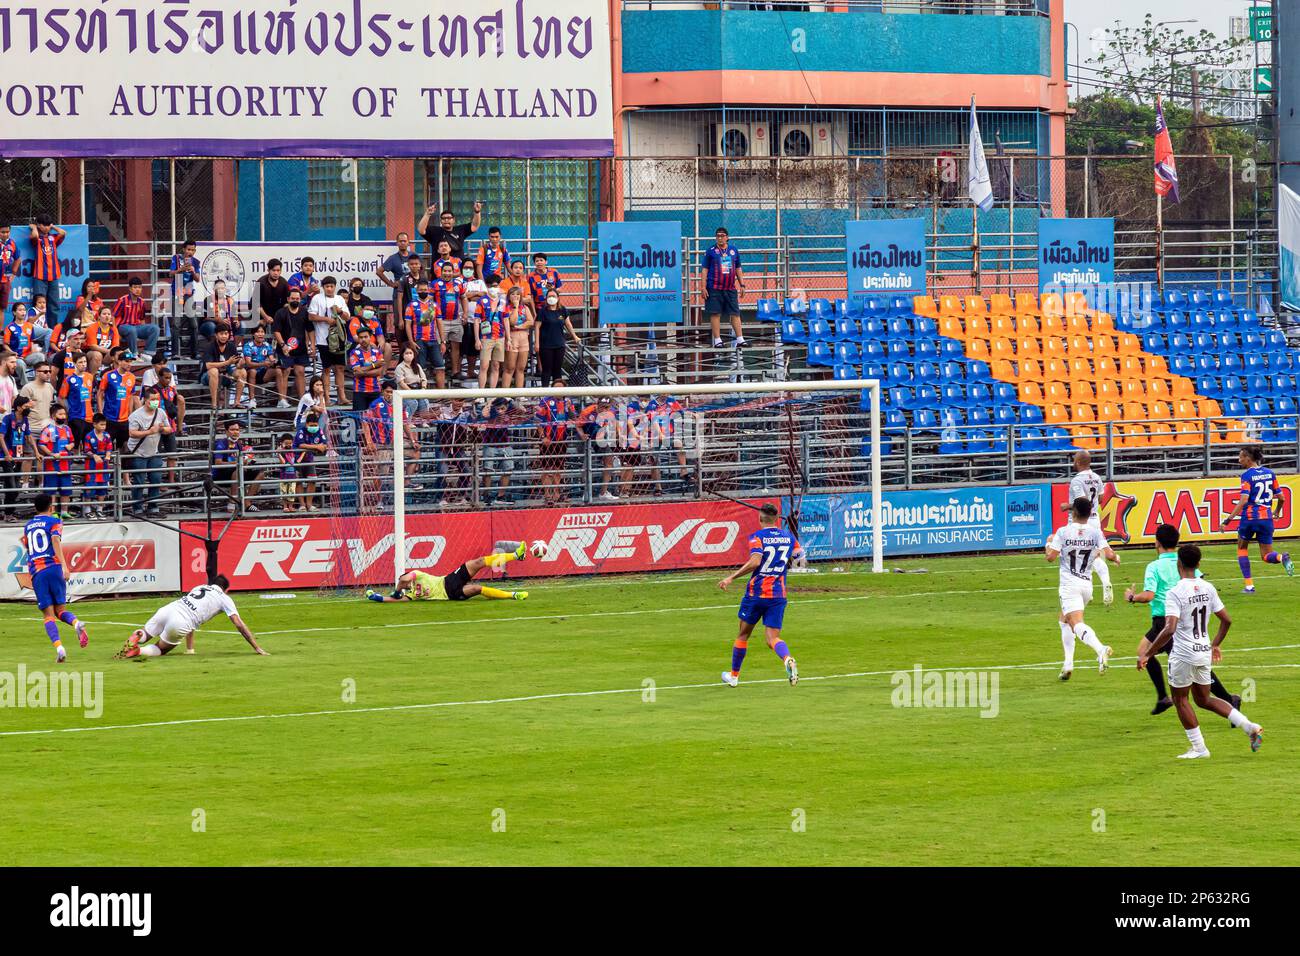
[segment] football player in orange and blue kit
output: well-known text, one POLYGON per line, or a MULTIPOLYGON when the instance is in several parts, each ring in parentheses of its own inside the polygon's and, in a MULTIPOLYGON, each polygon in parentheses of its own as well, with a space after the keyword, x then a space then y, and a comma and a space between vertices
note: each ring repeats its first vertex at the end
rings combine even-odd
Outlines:
POLYGON ((45 630, 56 651, 57 662, 63 662, 67 655, 59 637, 58 620, 76 629, 81 648, 88 645, 88 634, 84 625, 65 606, 67 602, 65 568, 62 545, 63 520, 52 513, 53 499, 49 494, 40 493, 35 500, 36 515, 26 522, 22 537, 23 545, 27 553, 28 568, 38 607, 43 613, 45 630))
POLYGON ((734 687, 739 684, 739 672, 747 651, 748 638, 761 618, 765 628, 767 644, 781 660, 790 683, 794 685, 798 680, 797 665, 781 635, 786 601, 786 576, 788 565, 802 550, 793 534, 780 527, 779 513, 775 505, 766 503, 759 510, 761 527, 749 539, 750 556, 746 563, 720 581, 718 587, 724 591, 737 578, 749 572, 750 576, 738 613, 741 624, 733 648, 731 670, 722 672, 722 682, 734 687))
POLYGON ((1241 477, 1241 495, 1227 521, 1228 525, 1240 516, 1237 547, 1239 565, 1245 584, 1242 593, 1255 594, 1248 548, 1251 539, 1258 541, 1261 558, 1267 563, 1281 564, 1288 575, 1294 575, 1294 566, 1289 553, 1278 553, 1272 546, 1274 531, 1274 507, 1281 508, 1280 486, 1275 473, 1262 465, 1263 451, 1262 446, 1247 446, 1240 451, 1239 462, 1245 470, 1241 477))

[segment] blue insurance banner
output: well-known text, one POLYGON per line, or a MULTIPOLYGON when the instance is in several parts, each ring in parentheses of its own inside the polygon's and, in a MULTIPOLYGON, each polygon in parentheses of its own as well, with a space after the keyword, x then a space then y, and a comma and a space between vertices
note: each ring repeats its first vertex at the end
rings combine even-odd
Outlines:
MULTIPOLYGON (((1051 530, 1051 486, 1045 483, 1013 486, 885 492, 883 499, 883 535, 885 556, 918 555, 1041 548, 1051 530)), ((870 494, 804 496, 799 502, 799 538, 810 560, 857 559, 872 557, 872 518, 870 494)), ((784 508, 788 515, 792 499, 785 499, 784 508)))
POLYGON ((1039 290, 1059 292, 1082 289, 1089 286, 1108 285, 1114 282, 1114 220, 1109 218, 1062 218, 1058 219, 1040 219, 1038 225, 1038 258, 1039 290))
MULTIPOLYGON (((58 225, 68 234, 58 248, 58 258, 60 263, 59 300, 63 308, 59 316, 51 316, 51 322, 62 319, 62 312, 70 308, 81 291, 82 284, 89 275, 89 234, 87 225, 58 225)), ((35 248, 30 237, 31 223, 11 225, 10 234, 17 247, 21 260, 18 274, 13 278, 10 297, 10 305, 18 303, 31 304, 32 292, 32 275, 35 262, 35 248)))
POLYGON ((918 218, 905 219, 852 221, 846 222, 847 291, 851 304, 856 304, 867 295, 921 295, 926 293, 926 220, 918 218))
POLYGON ((599 222, 598 229, 599 320, 602 325, 617 323, 672 323, 682 321, 682 238, 680 221, 664 222, 599 222))

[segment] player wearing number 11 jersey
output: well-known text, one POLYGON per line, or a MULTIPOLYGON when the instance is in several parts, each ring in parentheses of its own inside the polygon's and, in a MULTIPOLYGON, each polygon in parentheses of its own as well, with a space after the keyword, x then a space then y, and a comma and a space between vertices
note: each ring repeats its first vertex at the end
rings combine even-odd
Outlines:
POLYGON ((745 574, 750 574, 739 609, 740 628, 733 647, 731 670, 722 672, 722 681, 733 687, 738 685, 740 668, 746 655, 749 636, 761 618, 765 628, 767 644, 781 660, 791 686, 798 682, 797 665, 781 635, 786 604, 786 575, 789 564, 803 550, 792 534, 779 526, 779 511, 770 502, 759 509, 761 527, 749 539, 750 555, 746 563, 718 583, 724 592, 735 579, 745 574))
POLYGON ((1143 640, 1138 652, 1138 669, 1144 668, 1155 653, 1172 640, 1169 656, 1169 680, 1172 690, 1176 709, 1191 747, 1179 757, 1189 759, 1209 757, 1191 700, 1199 707, 1222 716, 1249 737, 1252 751, 1257 751, 1262 743, 1263 729, 1229 703, 1211 695, 1211 664, 1222 658, 1220 647, 1231 625, 1231 620, 1213 584, 1196 576, 1201 557, 1201 550, 1194 545, 1184 545, 1178 549, 1179 582, 1167 593, 1165 626, 1154 641, 1143 640), (1217 634, 1211 642, 1208 631, 1211 614, 1218 618, 1217 634))
POLYGON ((1061 680, 1069 680, 1073 669, 1074 650, 1076 638, 1097 653, 1099 673, 1105 674, 1113 648, 1101 644, 1095 632, 1083 621, 1084 609, 1093 597, 1092 572, 1094 563, 1099 556, 1119 565, 1121 559, 1108 545, 1100 529, 1088 522, 1093 508, 1088 498, 1082 497, 1073 500, 1072 520, 1056 532, 1046 545, 1045 556, 1048 561, 1060 560, 1060 582, 1058 591, 1060 603, 1060 630, 1064 653, 1063 667, 1059 676, 1061 680))

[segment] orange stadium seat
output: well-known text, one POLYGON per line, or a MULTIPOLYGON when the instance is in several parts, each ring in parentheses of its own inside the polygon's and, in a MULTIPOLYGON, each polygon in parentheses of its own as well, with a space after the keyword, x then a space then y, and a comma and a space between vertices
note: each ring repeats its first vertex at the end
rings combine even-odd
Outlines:
POLYGON ((1119 365, 1122 377, 1127 378, 1137 377, 1138 378, 1142 377, 1144 373, 1142 363, 1139 356, 1128 354, 1119 357, 1119 365))
POLYGON ((1001 315, 1013 315, 1015 312, 1010 297, 1004 293, 995 293, 990 295, 989 302, 989 310, 990 314, 1001 315))
POLYGON ((990 340, 990 354, 993 359, 998 360, 1005 360, 1009 361, 1014 359, 1016 354, 1015 347, 1010 339, 1005 337, 995 337, 990 340))
POLYGON ((913 310, 915 315, 933 318, 938 318, 939 311, 934 300, 928 296, 924 296, 918 295, 913 297, 913 310))
POLYGON ((1114 319, 1111 314, 1103 312, 1093 313, 1091 326, 1093 333, 1100 333, 1113 334, 1115 330, 1114 319))
POLYGON ((1043 377, 1045 381, 1058 381, 1063 382, 1068 380, 1069 376, 1069 367, 1063 358, 1049 358, 1045 360, 1043 370, 1043 377))
POLYGON ((1115 380, 1107 378, 1097 378, 1097 398, 1099 402, 1107 402, 1118 403, 1122 401, 1123 396, 1119 386, 1115 380))
POLYGON ((1086 317, 1079 315, 1068 315, 1066 322, 1066 327, 1069 335, 1086 336, 1090 334, 1090 330, 1086 317))
MULTIPOLYGON (((938 309, 940 315, 955 316, 960 316, 964 313, 960 298, 954 295, 945 295, 940 298, 938 309)), ((922 297, 917 297, 918 301, 922 297)))
POLYGON ((1143 402, 1137 401, 1125 401, 1123 407, 1123 416, 1126 421, 1132 423, 1145 421, 1149 419, 1147 408, 1143 402))
POLYGON ((981 316, 967 316, 965 328, 965 334, 968 341, 974 339, 987 339, 989 336, 989 325, 987 319, 981 316))
POLYGON ((1041 405, 1044 400, 1043 391, 1039 384, 1033 381, 1027 381, 1022 378, 1018 386, 1018 399, 1024 403, 1037 405, 1041 405))
POLYGON ((992 377, 1001 381, 1014 382, 1018 378, 1018 374, 1014 365, 1010 359, 995 359, 991 362, 990 371, 992 377))
POLYGON ((1071 378, 1091 379, 1093 375, 1091 364, 1086 357, 1076 355, 1068 359, 1071 378))
POLYGON ((1153 399, 1168 400, 1172 398, 1172 392, 1166 379, 1155 377, 1149 377, 1147 380, 1147 396, 1153 399))
POLYGON ((1015 298, 1015 310, 1017 314, 1040 314, 1038 299, 1036 294, 1032 292, 1018 292, 1015 298))
POLYGON ((1144 448, 1149 446, 1149 439, 1147 429, 1142 423, 1126 423, 1115 428, 1118 433, 1122 428, 1122 436, 1120 441, 1121 447, 1130 448, 1144 448))
POLYGON ((1192 380, 1181 376, 1176 376, 1172 378, 1171 389, 1171 394, 1176 399, 1195 398, 1195 385, 1192 380))
POLYGON ((1095 404, 1097 400, 1097 395, 1092 381, 1085 379, 1072 379, 1069 384, 1071 402, 1082 402, 1090 404, 1095 404))
POLYGON ((1050 335, 1063 336, 1066 334, 1066 328, 1063 320, 1059 315, 1049 314, 1042 317, 1041 328, 1044 336, 1050 335))
POLYGON ((1076 426, 1069 429, 1074 446, 1089 450, 1098 450, 1105 446, 1097 428, 1093 426, 1076 426))
POLYGON ((1022 336, 1026 335, 1039 336, 1040 332, 1039 322, 1036 317, 1028 315, 1024 315, 1015 317, 1015 324, 1017 333, 1022 336))
POLYGON ((1085 335, 1075 334, 1071 334, 1066 340, 1066 352, 1072 356, 1090 356, 1092 352, 1091 343, 1085 335))
POLYGON ((1017 341, 1017 356, 1028 358, 1032 357, 1036 358, 1042 355, 1039 339, 1035 336, 1025 335, 1021 335, 1017 341))
POLYGON ((1111 356, 1115 355, 1115 344, 1114 339, 1109 335, 1101 334, 1093 337, 1092 341, 1093 349, 1093 354, 1097 356, 1111 356))
POLYGON ((1126 402, 1131 401, 1142 401, 1146 399, 1146 383, 1144 379, 1138 378, 1132 378, 1130 379, 1125 379, 1121 387, 1123 397, 1126 402))
POLYGON ((965 300, 965 309, 968 314, 976 314, 985 315, 988 311, 988 307, 981 295, 968 295, 965 300))
POLYGON ((1064 313, 1063 304, 1060 295, 1056 293, 1044 293, 1041 298, 1039 304, 1039 311, 1044 317, 1049 316, 1061 317, 1064 313))
POLYGON ((1064 382, 1056 381, 1046 381, 1044 387, 1045 401, 1052 405, 1059 405, 1063 406, 1069 400, 1069 394, 1067 386, 1064 382))
POLYGON ((956 316, 948 315, 941 315, 937 321, 940 334, 950 337, 959 339, 964 338, 965 334, 961 319, 956 316))
POLYGON ((991 335, 1001 337, 1013 337, 1016 333, 1016 326, 1013 318, 1005 316, 993 316, 990 320, 990 325, 991 335))
POLYGON ((1073 317, 1086 317, 1091 314, 1091 309, 1087 303, 1086 296, 1080 292, 1070 292, 1065 295, 1063 302, 1065 315, 1073 317))
POLYGON ((1062 339, 1052 336, 1042 338, 1042 342, 1041 353, 1045 359, 1059 358, 1064 359, 1066 352, 1065 346, 1062 339))
POLYGON ((1166 360, 1161 356, 1157 355, 1146 355, 1144 358, 1144 373, 1149 377, 1159 376, 1166 377, 1169 375, 1169 371, 1166 360))
POLYGON ((1114 358, 1108 355, 1100 355, 1096 358, 1095 365, 1096 374, 1099 379, 1118 379, 1120 376, 1120 370, 1114 358))
POLYGON ((1044 415, 1045 423, 1049 425, 1067 425, 1069 422, 1069 413, 1064 404, 1048 404, 1044 410, 1044 415))
POLYGON ((1098 405, 1097 412, 1097 420, 1100 422, 1117 422, 1123 420, 1123 415, 1119 406, 1112 402, 1103 402, 1098 405))
POLYGON ((966 346, 966 353, 968 358, 988 361, 990 357, 987 339, 979 338, 968 338, 966 346))
POLYGON ((1130 333, 1120 333, 1117 350, 1121 354, 1138 354, 1141 350, 1141 343, 1139 339, 1130 333))

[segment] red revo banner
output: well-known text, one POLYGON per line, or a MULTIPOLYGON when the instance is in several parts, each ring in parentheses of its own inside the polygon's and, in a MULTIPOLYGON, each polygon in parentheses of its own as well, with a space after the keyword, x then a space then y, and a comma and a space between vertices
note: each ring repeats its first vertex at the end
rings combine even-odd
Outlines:
MULTIPOLYGON (((461 513, 407 515, 405 542, 408 568, 445 575, 469 559, 489 553, 496 542, 506 540, 546 541, 549 553, 545 559, 533 557, 510 566, 511 577, 654 571, 739 565, 746 559, 748 535, 759 527, 755 507, 773 499, 752 499, 747 505, 723 501, 461 513)), ((392 515, 374 517, 243 520, 232 524, 220 543, 219 570, 230 579, 233 591, 330 586, 353 587, 392 583, 394 576, 394 535, 392 515)), ((182 587, 188 589, 205 582, 203 544, 182 538, 182 587)), ((183 529, 202 535, 206 526, 199 522, 182 524, 183 529)))

